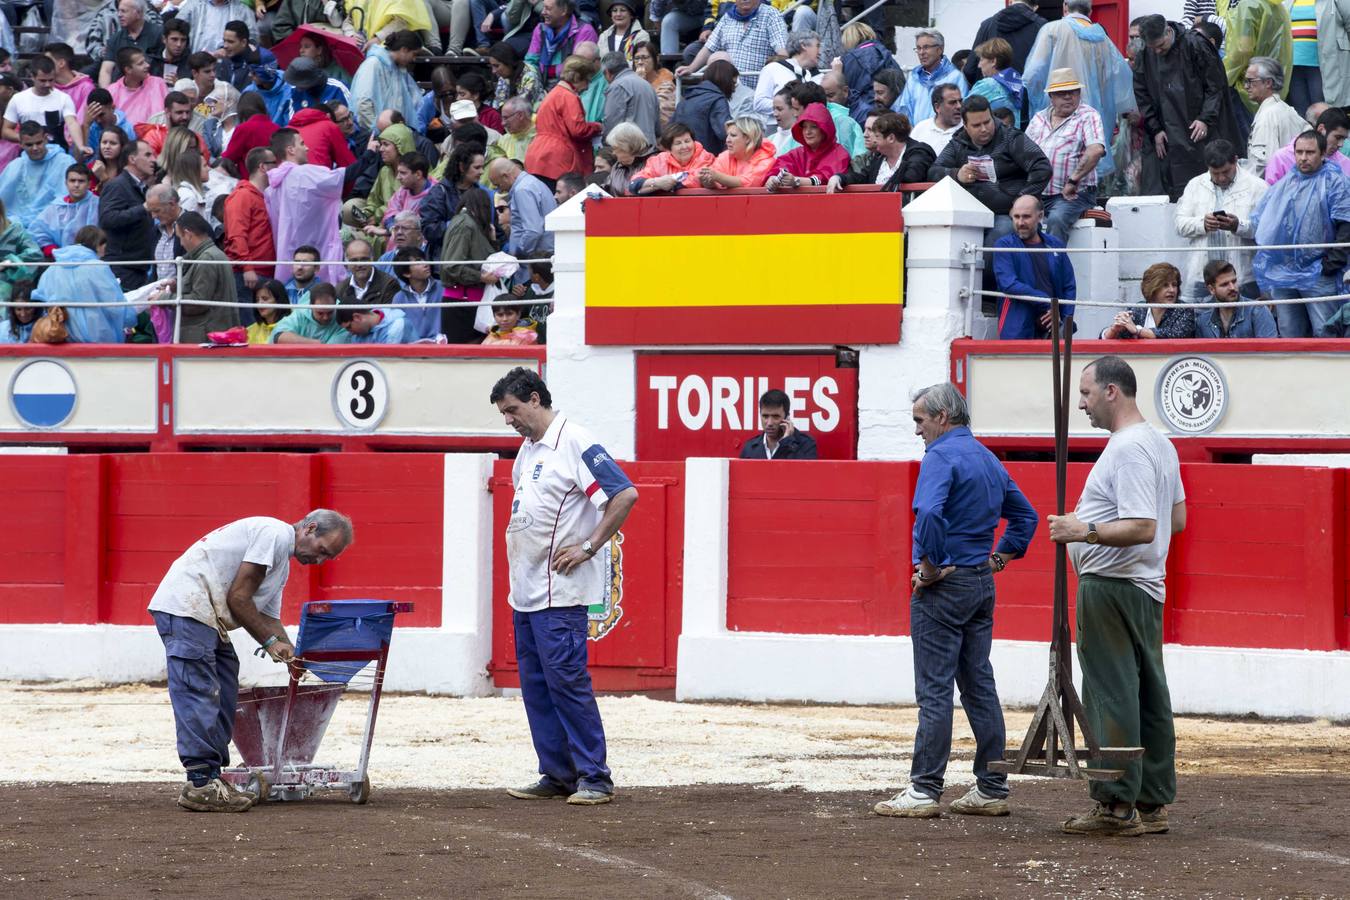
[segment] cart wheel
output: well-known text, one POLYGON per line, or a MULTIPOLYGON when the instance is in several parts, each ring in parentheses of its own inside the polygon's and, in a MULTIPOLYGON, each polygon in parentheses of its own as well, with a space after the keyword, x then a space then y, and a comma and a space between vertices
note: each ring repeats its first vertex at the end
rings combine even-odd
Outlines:
POLYGON ((258 772, 253 774, 245 788, 255 793, 258 799, 256 803, 261 803, 270 799, 270 793, 271 787, 270 783, 264 774, 258 772))
POLYGON ((365 777, 361 782, 349 785, 349 794, 351 801, 355 804, 362 805, 368 803, 371 788, 369 778, 365 777))

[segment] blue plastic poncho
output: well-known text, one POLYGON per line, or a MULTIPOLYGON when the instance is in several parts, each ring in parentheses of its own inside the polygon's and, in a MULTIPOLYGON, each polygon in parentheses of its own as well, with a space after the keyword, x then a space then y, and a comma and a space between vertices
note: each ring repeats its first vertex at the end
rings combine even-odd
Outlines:
MULTIPOLYGON (((1030 117, 1049 106, 1045 90, 1051 70, 1070 67, 1084 87, 1081 100, 1100 114, 1106 139, 1110 143, 1121 115, 1138 110, 1134 96, 1133 73, 1127 61, 1111 41, 1102 26, 1074 14, 1041 27, 1023 70, 1022 78, 1027 93, 1030 117)), ((1114 160, 1108 152, 1097 166, 1098 177, 1102 178, 1114 171, 1114 160)))
POLYGON ((931 99, 932 90, 939 84, 953 84, 959 88, 963 99, 968 95, 969 85, 960 70, 955 68, 948 58, 944 55, 933 72, 929 73, 921 66, 916 66, 910 71, 903 91, 891 107, 893 111, 906 114, 912 123, 916 124, 935 115, 931 99))
POLYGON ((357 103, 353 111, 362 127, 368 129, 372 128, 379 113, 386 109, 395 109, 401 112, 408 127, 419 133, 424 131, 425 124, 420 111, 422 94, 409 72, 398 67, 386 49, 378 44, 371 44, 367 50, 367 56, 353 76, 350 94, 357 103))
MULTIPOLYGON (((115 276, 106 264, 90 266, 59 265, 51 267, 41 280, 32 295, 35 300, 54 305, 78 302, 121 303, 125 297, 115 276)), ((79 343, 124 343, 126 330, 136 324, 136 309, 131 306, 111 306, 106 308, 76 307, 67 306, 69 341, 79 343)), ((77 245, 57 249, 53 254, 56 262, 81 262, 98 260, 96 253, 85 246, 77 245)))
POLYGON ((74 243, 74 236, 83 226, 98 225, 99 197, 90 191, 79 202, 71 203, 66 195, 59 197, 47 206, 32 224, 30 232, 40 247, 50 246, 65 247, 74 243))
POLYGON ((8 218, 27 224, 33 222, 49 203, 65 194, 65 171, 76 161, 57 145, 48 143, 43 159, 35 162, 24 151, 0 171, 0 201, 3 201, 8 218))
POLYGON ((0 261, 14 264, 0 269, 0 301, 6 301, 10 299, 15 284, 20 281, 35 281, 39 275, 37 267, 25 264, 43 261, 44 255, 23 224, 11 218, 9 224, 0 234, 0 261))
MULTIPOLYGON (((1328 161, 1314 174, 1306 175, 1295 169, 1274 185, 1261 197, 1252 213, 1255 230, 1255 241, 1258 246, 1333 242, 1336 234, 1335 222, 1350 222, 1350 182, 1335 164, 1328 161)), ((1305 290, 1314 289, 1322 274, 1322 262, 1327 250, 1318 248, 1302 248, 1295 250, 1257 250, 1253 262, 1253 272, 1262 290, 1281 288, 1305 290)))

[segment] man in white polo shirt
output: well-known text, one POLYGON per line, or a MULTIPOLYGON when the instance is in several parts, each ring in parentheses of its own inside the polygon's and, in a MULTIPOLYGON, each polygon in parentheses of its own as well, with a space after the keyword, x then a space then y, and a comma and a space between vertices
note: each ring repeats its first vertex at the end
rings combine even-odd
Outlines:
POLYGON ((351 520, 331 510, 316 509, 294 525, 271 517, 248 517, 220 527, 195 543, 171 565, 148 606, 166 650, 169 693, 175 719, 178 753, 188 776, 177 804, 193 812, 246 812, 258 798, 251 792, 237 790, 219 778, 220 769, 227 765, 237 702, 239 662, 228 633, 242 626, 275 662, 290 662, 295 651, 280 620, 282 597, 292 556, 305 566, 335 559, 352 541, 351 520))
POLYGON ((537 373, 517 366, 495 384, 489 396, 509 425, 525 438, 513 467, 514 496, 506 538, 516 649, 522 694, 542 777, 537 783, 507 792, 520 800, 566 797, 569 804, 592 805, 609 802, 613 795, 604 731, 587 666, 588 605, 600 599, 604 581, 602 561, 595 556, 623 524, 639 496, 631 481, 589 432, 552 409, 550 391, 537 373))

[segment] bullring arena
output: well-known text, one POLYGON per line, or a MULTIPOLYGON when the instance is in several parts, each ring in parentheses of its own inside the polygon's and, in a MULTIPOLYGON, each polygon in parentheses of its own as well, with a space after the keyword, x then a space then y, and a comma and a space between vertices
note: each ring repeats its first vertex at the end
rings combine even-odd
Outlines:
MULTIPOLYGON (((1060 478, 1071 510, 1106 439, 1077 410, 1056 430, 1048 342, 987 340, 977 286, 988 211, 949 179, 920 191, 711 195, 625 199, 578 195, 549 215, 557 279, 546 345, 249 346, 5 345, 0 364, 11 402, 0 410, 0 691, 0 884, 6 897, 206 897, 288 892, 349 897, 1340 897, 1349 895, 1350 586, 1350 406, 1326 395, 1350 373, 1347 339, 1098 340, 1116 309, 1133 301, 1146 263, 1172 253, 1166 198, 1118 198, 1072 231, 1081 331, 1063 371, 1071 394, 1088 363, 1118 354, 1138 373, 1140 415, 1176 448, 1189 519, 1168 554, 1161 641, 1176 718, 1178 787, 1167 833, 1097 839, 1060 831, 1090 803, 1082 780, 1011 776, 1010 817, 952 816, 949 805, 972 784, 975 740, 959 705, 942 817, 924 821, 875 816, 872 805, 908 787, 917 720, 911 606, 917 487, 924 453, 909 406, 915 388, 949 382, 970 407, 972 435, 997 455, 1036 511, 1041 525, 1026 553, 998 574, 990 656, 1014 752, 1046 684, 1058 563, 1046 533, 1060 478), (305 792, 308 762, 291 759, 244 774, 268 799, 241 815, 192 815, 174 806, 182 785, 163 643, 145 610, 171 563, 199 538, 245 515, 296 522, 312 509, 342 510, 355 524, 356 542, 331 563, 292 567, 279 616, 294 640, 303 615, 333 615, 341 602, 373 601, 393 615, 366 775, 348 769, 362 754, 375 678, 367 670, 347 689, 305 682, 336 705, 314 757, 343 788, 305 792), (604 584, 587 607, 588 651, 616 787, 612 803, 523 802, 508 796, 536 773, 511 617, 506 536, 517 515, 513 464, 522 439, 488 393, 516 367, 545 378, 559 408, 603 441, 601 456, 620 463, 642 498, 618 534, 598 548, 604 584), (785 392, 796 428, 817 438, 818 461, 734 459, 760 432, 758 401, 767 388, 785 392), (860 245, 878 262, 828 276, 759 263, 768 241, 835 252, 860 245)), ((234 630, 248 717, 286 677, 243 630, 234 630)), ((301 654, 309 673, 332 674, 326 648, 301 654)), ((1073 621, 1076 580, 1069 569, 1063 614, 1073 621)))

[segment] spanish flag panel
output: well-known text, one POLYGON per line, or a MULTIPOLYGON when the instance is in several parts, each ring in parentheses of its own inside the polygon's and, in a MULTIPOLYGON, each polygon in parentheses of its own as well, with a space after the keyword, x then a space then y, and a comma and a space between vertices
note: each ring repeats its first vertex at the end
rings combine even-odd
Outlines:
POLYGON ((595 345, 821 345, 855 343, 894 343, 899 341, 903 290, 903 242, 900 193, 693 196, 593 199, 586 201, 586 342, 595 345))

